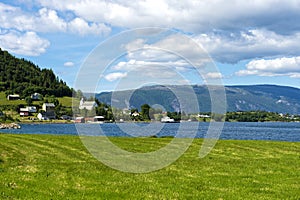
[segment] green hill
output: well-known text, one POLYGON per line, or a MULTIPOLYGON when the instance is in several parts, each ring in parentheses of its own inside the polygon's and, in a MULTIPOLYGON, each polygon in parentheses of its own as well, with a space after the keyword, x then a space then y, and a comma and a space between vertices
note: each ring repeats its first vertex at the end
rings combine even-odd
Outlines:
POLYGON ((5 92, 7 96, 7 94, 19 94, 23 98, 32 94, 36 92, 45 95, 53 95, 57 97, 72 96, 72 89, 62 80, 57 77, 51 69, 42 69, 38 66, 31 62, 24 59, 20 59, 15 57, 6 51, 3 51, 0 47, 0 92, 5 92))

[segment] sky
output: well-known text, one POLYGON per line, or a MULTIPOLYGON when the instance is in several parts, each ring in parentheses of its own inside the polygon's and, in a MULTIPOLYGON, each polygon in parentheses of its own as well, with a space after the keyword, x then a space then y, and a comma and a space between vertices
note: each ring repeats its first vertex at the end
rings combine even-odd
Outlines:
POLYGON ((207 84, 212 83, 216 80, 225 85, 273 84, 300 87, 300 0, 294 0, 281 1, 277 0, 254 0, 250 1, 236 0, 203 0, 199 1, 191 0, 180 1, 168 0, 155 1, 147 0, 143 1, 101 0, 0 0, 0 49, 8 51, 17 57, 24 58, 33 62, 42 68, 52 68, 54 72, 70 86, 76 89, 80 87, 82 83, 89 83, 97 92, 138 87, 149 84, 207 84))

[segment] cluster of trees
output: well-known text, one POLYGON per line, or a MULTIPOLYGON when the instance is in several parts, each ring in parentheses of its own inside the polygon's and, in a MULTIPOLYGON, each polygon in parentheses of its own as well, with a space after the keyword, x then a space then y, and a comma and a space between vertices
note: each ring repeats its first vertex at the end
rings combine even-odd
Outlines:
POLYGON ((115 121, 113 112, 111 106, 107 104, 99 102, 97 98, 95 101, 97 104, 96 111, 96 115, 101 116, 105 117, 104 118, 104 120, 109 121, 115 121))
POLYGON ((172 120, 173 118, 175 122, 179 122, 181 119, 181 112, 167 112, 167 116, 171 118, 172 120))
POLYGON ((102 116, 104 117, 106 121, 118 121, 121 119, 125 121, 150 121, 153 119, 160 120, 160 118, 162 118, 162 110, 160 109, 151 108, 148 104, 143 104, 140 109, 135 108, 127 109, 120 109, 113 107, 112 107, 108 104, 101 102, 97 99, 95 100, 98 106, 95 109, 95 111, 90 111, 90 113, 89 114, 87 110, 86 115, 84 114, 84 110, 79 111, 82 116, 90 116, 97 115, 102 116), (161 117, 158 119, 154 116, 157 115, 161 115, 161 117))
POLYGON ((139 110, 135 108, 131 109, 130 113, 131 119, 131 120, 136 121, 149 121, 151 120, 150 115, 150 108, 151 108, 148 104, 144 104, 142 105, 141 106, 141 112, 137 111, 139 110), (137 115, 133 114, 135 113, 139 113, 137 115))
POLYGON ((22 99, 36 92, 41 94, 45 96, 46 94, 53 95, 57 97, 68 96, 72 96, 73 90, 67 86, 65 82, 57 77, 51 69, 41 69, 36 65, 31 62, 24 59, 19 59, 13 56, 6 51, 2 51, 0 47, 0 72, 1 70, 0 79, 0 91, 4 91, 8 94, 20 94, 22 99))
POLYGON ((243 112, 228 112, 226 115, 226 121, 248 122, 256 122, 275 121, 287 121, 285 122, 294 121, 299 121, 299 116, 294 116, 287 114, 281 114, 273 112, 261 111, 245 111, 243 112))
POLYGON ((143 104, 140 109, 135 108, 127 109, 121 109, 114 107, 112 107, 108 104, 102 102, 100 103, 96 98, 95 102, 96 100, 98 107, 95 108, 96 114, 105 117, 105 120, 114 121, 118 121, 121 119, 125 121, 151 121, 152 119, 159 120, 162 118, 162 110, 160 109, 151 108, 148 104, 143 104))
POLYGON ((1 111, 0 112, 0 123, 2 123, 13 122, 14 120, 11 116, 6 114, 1 111))

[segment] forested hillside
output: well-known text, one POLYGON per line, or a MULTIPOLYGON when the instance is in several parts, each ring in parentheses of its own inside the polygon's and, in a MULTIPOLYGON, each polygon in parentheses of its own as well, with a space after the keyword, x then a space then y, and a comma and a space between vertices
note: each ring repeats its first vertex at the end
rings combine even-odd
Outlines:
POLYGON ((4 90, 6 94, 19 94, 23 98, 37 92, 43 95, 54 95, 57 97, 68 96, 72 96, 72 89, 68 87, 64 81, 59 79, 53 72, 51 69, 41 69, 33 63, 24 59, 20 59, 13 56, 6 51, 3 51, 0 47, 0 92, 4 90))

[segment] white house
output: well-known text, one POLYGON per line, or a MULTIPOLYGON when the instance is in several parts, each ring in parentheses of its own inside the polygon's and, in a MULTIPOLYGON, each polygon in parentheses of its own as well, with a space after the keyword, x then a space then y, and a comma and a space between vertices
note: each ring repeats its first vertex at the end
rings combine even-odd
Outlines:
POLYGON ((198 117, 203 118, 210 118, 210 116, 208 115, 198 114, 198 117))
POLYGON ((97 107, 97 103, 94 101, 84 101, 84 99, 82 98, 79 105, 79 109, 83 109, 92 110, 96 107, 97 107))
POLYGON ((137 117, 140 115, 139 113, 135 111, 135 112, 131 114, 132 115, 130 116, 137 117))
POLYGON ((31 95, 31 99, 36 100, 40 100, 42 97, 42 95, 38 93, 35 93, 31 95))
POLYGON ((40 113, 38 113, 37 117, 40 121, 41 120, 45 119, 43 115, 40 113))
POLYGON ((34 106, 28 106, 24 108, 20 108, 20 114, 19 112, 20 116, 29 116, 31 112, 32 113, 33 113, 37 112, 37 108, 34 106))
POLYGON ((12 94, 14 95, 11 94, 7 96, 7 100, 19 100, 20 98, 21 97, 17 94, 12 94))
POLYGON ((56 118, 55 111, 55 105, 52 103, 44 103, 42 106, 42 110, 44 110, 45 111, 44 116, 45 117, 49 118, 50 119, 54 119, 56 118))
POLYGON ((54 111, 55 107, 54 103, 43 103, 42 108, 42 110, 46 111, 44 112, 54 111))
POLYGON ((29 113, 28 108, 20 108, 20 113, 19 113, 21 117, 28 116, 29 116, 29 113))
POLYGON ((102 116, 95 116, 94 118, 94 122, 104 122, 104 119, 106 119, 102 116))
POLYGON ((166 123, 170 123, 175 122, 175 120, 170 118, 171 117, 166 116, 162 118, 161 121, 161 122, 166 123))
POLYGON ((36 106, 29 106, 25 107, 29 110, 27 111, 31 113, 36 113, 37 111, 37 110, 36 106))

